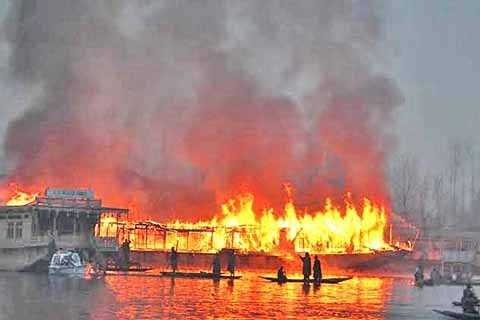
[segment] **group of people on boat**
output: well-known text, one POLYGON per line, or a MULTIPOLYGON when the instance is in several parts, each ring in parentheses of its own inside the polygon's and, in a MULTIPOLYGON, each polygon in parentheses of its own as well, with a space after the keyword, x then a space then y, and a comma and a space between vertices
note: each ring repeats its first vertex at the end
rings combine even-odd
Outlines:
MULTIPOLYGON (((229 273, 230 277, 235 277, 236 261, 235 251, 231 250, 228 252, 227 261, 227 270, 229 273)), ((212 263, 212 273, 214 277, 220 277, 221 273, 221 263, 220 254, 217 252, 214 256, 212 263)))
MULTIPOLYGON (((236 262, 236 258, 234 250, 229 250, 227 260, 227 270, 232 278, 235 277, 236 262)), ((220 277, 222 272, 221 273, 222 268, 221 263, 220 253, 217 252, 214 256, 212 262, 212 273, 213 277, 220 277)), ((169 263, 173 273, 177 272, 178 268, 178 254, 175 248, 176 247, 172 247, 169 257, 169 263)))
MULTIPOLYGON (((310 282, 310 278, 312 274, 312 268, 311 257, 307 251, 304 256, 298 255, 302 262, 302 272, 304 279, 305 284, 310 282)), ((313 280, 315 284, 320 284, 322 280, 322 270, 321 263, 319 257, 315 254, 313 265, 313 280)), ((283 266, 279 266, 281 267, 277 271, 277 282, 282 283, 287 282, 288 278, 287 278, 285 270, 283 266)))

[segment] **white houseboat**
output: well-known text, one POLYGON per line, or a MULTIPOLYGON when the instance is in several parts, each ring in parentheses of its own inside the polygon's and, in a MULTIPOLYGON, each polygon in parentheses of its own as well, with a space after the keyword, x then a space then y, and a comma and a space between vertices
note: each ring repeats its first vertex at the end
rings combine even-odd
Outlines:
POLYGON ((128 214, 128 209, 102 207, 102 200, 95 199, 93 191, 80 189, 58 189, 48 188, 43 196, 37 196, 33 202, 23 206, 0 206, 0 270, 17 271, 46 271, 50 262, 51 257, 57 248, 70 249, 90 249, 98 245, 94 235, 95 226, 103 216, 115 217, 117 219, 128 214))

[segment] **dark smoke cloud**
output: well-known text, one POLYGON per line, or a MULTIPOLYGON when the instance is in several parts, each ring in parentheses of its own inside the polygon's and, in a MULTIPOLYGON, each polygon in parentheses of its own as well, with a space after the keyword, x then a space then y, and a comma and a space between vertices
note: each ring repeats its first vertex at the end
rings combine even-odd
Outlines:
POLYGON ((189 215, 204 216, 211 212, 217 203, 241 190, 254 191, 261 205, 278 205, 285 199, 281 184, 289 181, 297 188, 296 196, 302 203, 314 203, 328 195, 340 197, 348 189, 358 196, 369 196, 385 202, 389 200, 383 172, 385 154, 392 144, 387 132, 392 110, 403 101, 391 79, 375 72, 372 66, 381 40, 381 9, 373 2, 361 1, 101 1, 43 0, 39 1, 13 1, 4 27, 11 52, 9 58, 9 81, 21 84, 29 98, 28 111, 9 122, 5 143, 5 153, 11 167, 8 173, 11 180, 23 186, 38 188, 51 185, 92 187, 108 203, 118 205, 136 204, 143 215, 155 214, 157 219, 189 215))

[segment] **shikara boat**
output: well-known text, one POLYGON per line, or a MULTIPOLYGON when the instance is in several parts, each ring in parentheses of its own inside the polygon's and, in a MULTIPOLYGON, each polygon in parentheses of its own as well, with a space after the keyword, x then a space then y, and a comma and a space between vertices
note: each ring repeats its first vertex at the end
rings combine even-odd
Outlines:
POLYGON ((49 275, 85 275, 86 265, 82 261, 78 253, 72 251, 66 250, 59 250, 54 253, 51 259, 49 267, 49 275))
MULTIPOLYGON (((458 301, 453 301, 452 304, 454 306, 460 307, 462 306, 462 302, 458 301)), ((477 303, 476 306, 480 306, 480 303, 477 303)))
MULTIPOLYGON (((333 277, 331 278, 323 278, 321 282, 321 284, 336 284, 352 279, 352 277, 333 277)), ((303 278, 288 278, 285 282, 305 283, 303 278)), ((260 276, 260 278, 273 282, 279 282, 277 277, 265 276, 260 276)), ((314 283, 314 279, 309 279, 309 283, 314 283)))
POLYGON ((166 277, 179 278, 183 278, 204 279, 239 279, 243 276, 238 275, 231 277, 233 276, 223 274, 215 276, 213 273, 205 272, 161 272, 161 276, 166 277))
POLYGON ((444 316, 454 319, 469 320, 480 320, 480 316, 479 314, 469 313, 463 313, 450 311, 446 311, 438 310, 434 309, 433 311, 444 316))
POLYGON ((456 281, 442 281, 436 282, 434 283, 431 279, 427 279, 423 281, 423 285, 428 286, 440 285, 455 286, 464 286, 468 284, 472 285, 473 286, 480 286, 480 282, 479 280, 471 281, 462 280, 456 281))
POLYGON ((106 271, 114 271, 133 272, 144 272, 149 271, 153 269, 153 267, 145 267, 131 266, 127 268, 125 268, 114 266, 108 266, 106 269, 106 271))

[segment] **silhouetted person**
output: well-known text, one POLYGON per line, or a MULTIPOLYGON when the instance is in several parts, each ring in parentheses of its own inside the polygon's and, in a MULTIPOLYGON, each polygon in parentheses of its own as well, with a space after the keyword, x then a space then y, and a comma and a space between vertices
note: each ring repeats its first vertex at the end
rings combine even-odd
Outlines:
POLYGON ((473 290, 471 284, 467 284, 466 288, 464 289, 463 294, 461 301, 464 313, 473 313, 477 314, 478 313, 476 309, 475 308, 479 303, 479 301, 473 290))
POLYGON ((217 254, 215 254, 212 264, 212 269, 213 277, 216 278, 220 278, 221 270, 221 265, 220 256, 217 252, 217 254))
POLYGON ((277 279, 278 283, 285 283, 287 280, 286 274, 284 269, 282 265, 278 270, 277 273, 277 279))
POLYGON ((178 257, 177 256, 177 252, 175 248, 176 247, 172 247, 171 249, 170 256, 170 265, 174 274, 177 270, 177 266, 178 260, 177 262, 178 257))
POLYGON ((415 280, 415 284, 418 286, 423 286, 424 284, 424 278, 423 267, 421 266, 417 266, 414 276, 415 280))
POLYGON ((126 239, 125 239, 121 246, 123 258, 123 268, 128 270, 130 263, 130 240, 126 239))
POLYGON ((311 273, 311 260, 310 256, 308 252, 306 252, 304 257, 300 256, 299 256, 303 263, 303 268, 302 268, 304 279, 304 281, 308 283, 311 273))
POLYGON ((442 277, 439 271, 435 268, 433 268, 430 274, 430 276, 432 283, 433 284, 435 285, 440 283, 442 277))
POLYGON ((229 254, 228 258, 228 262, 227 269, 230 273, 230 276, 233 278, 235 274, 236 260, 235 252, 232 250, 229 254))
POLYGON ((314 282, 318 284, 321 283, 322 278, 322 274, 321 263, 317 255, 316 257, 315 255, 313 267, 313 272, 314 282))
POLYGON ((56 251, 56 244, 54 235, 51 233, 49 233, 49 237, 50 239, 48 245, 48 256, 50 260, 51 258, 56 251))

